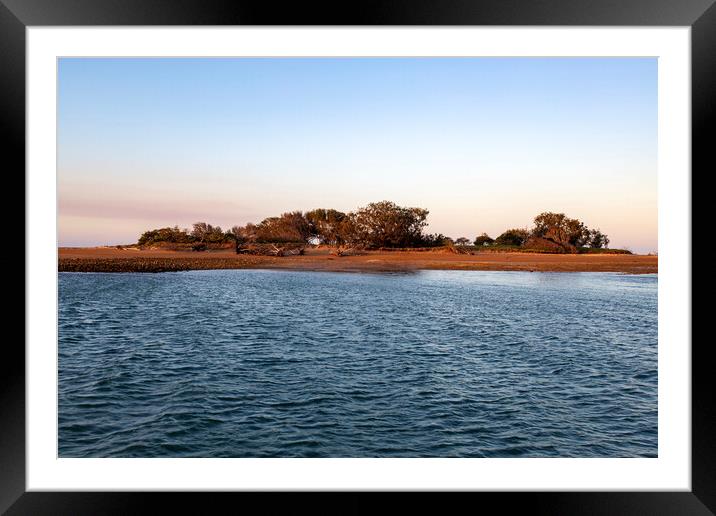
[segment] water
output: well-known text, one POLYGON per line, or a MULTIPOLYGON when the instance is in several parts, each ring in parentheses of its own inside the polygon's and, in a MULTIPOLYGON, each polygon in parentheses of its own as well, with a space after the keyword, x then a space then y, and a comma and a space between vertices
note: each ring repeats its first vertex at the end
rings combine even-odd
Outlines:
POLYGON ((561 273, 429 271, 412 274, 369 274, 236 270, 148 274, 59 273, 59 453, 61 457, 609 457, 657 456, 657 275, 634 276, 605 273, 561 273))

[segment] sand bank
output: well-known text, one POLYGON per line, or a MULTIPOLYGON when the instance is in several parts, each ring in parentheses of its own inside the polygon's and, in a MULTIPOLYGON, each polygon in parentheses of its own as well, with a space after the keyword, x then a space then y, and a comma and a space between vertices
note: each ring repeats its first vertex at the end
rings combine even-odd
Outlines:
POLYGON ((613 254, 550 254, 478 252, 474 254, 456 254, 443 251, 425 252, 401 251, 371 251, 361 255, 340 257, 332 255, 325 249, 310 249, 302 256, 273 257, 269 256, 238 255, 231 251, 199 252, 105 248, 59 248, 58 271, 97 272, 154 272, 213 269, 283 269, 352 272, 393 272, 423 270, 488 270, 523 271, 589 272, 658 273, 658 256, 613 254))

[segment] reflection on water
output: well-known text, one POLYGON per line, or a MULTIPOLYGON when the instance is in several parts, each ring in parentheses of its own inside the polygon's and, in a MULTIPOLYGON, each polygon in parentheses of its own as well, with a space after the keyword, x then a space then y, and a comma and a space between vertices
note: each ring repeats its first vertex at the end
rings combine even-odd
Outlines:
POLYGON ((189 457, 629 457, 657 455, 657 275, 632 276, 606 273, 559 273, 432 271, 400 275, 238 270, 150 274, 59 274, 59 451, 61 457, 189 457))

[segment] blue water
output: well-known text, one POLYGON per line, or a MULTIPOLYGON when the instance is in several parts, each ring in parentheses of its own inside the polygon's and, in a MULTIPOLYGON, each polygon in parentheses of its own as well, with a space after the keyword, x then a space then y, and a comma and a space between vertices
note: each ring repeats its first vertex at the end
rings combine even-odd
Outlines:
POLYGON ((59 455, 67 457, 657 457, 657 276, 602 273, 562 273, 429 271, 412 274, 369 274, 236 270, 148 274, 59 273, 59 455))

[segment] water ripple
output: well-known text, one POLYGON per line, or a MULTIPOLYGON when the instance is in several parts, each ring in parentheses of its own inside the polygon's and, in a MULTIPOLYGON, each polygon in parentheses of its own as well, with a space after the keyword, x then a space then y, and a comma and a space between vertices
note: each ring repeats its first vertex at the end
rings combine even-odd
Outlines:
POLYGON ((654 457, 657 453, 657 277, 612 274, 433 271, 402 275, 226 270, 155 274, 59 274, 59 453, 63 457, 654 457))

